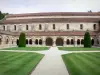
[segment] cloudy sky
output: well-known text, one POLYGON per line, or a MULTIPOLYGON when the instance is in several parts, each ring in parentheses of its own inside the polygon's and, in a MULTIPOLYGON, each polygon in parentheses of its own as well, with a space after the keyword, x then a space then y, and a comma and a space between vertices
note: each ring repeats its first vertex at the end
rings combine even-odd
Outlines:
POLYGON ((100 11, 100 0, 0 0, 0 9, 2 12, 15 13, 30 13, 34 12, 32 13, 41 12, 86 12, 90 10, 92 10, 94 12, 100 11))

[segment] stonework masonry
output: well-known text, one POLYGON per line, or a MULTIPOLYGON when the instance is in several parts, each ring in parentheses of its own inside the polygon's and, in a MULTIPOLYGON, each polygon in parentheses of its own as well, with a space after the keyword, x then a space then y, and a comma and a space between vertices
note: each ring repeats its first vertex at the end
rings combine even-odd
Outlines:
POLYGON ((59 12, 55 13, 43 13, 19 14, 10 14, 5 17, 5 19, 1 20, 0 23, 0 46, 1 48, 5 46, 7 47, 11 46, 13 47, 17 46, 20 33, 23 32, 26 34, 26 40, 27 46, 57 46, 74 47, 83 47, 84 35, 87 30, 90 32, 92 44, 94 46, 100 46, 100 33, 99 29, 100 27, 99 23, 100 17, 100 13, 98 12, 81 12, 79 13, 75 12, 75 13, 70 12, 66 12, 60 13, 62 12, 59 12))

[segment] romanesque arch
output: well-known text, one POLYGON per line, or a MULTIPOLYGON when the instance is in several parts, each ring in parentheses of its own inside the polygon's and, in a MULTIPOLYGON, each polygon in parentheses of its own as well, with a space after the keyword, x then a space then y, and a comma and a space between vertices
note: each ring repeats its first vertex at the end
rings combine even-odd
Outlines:
POLYGON ((32 39, 29 39, 29 44, 33 45, 32 44, 32 39))
POLYGON ((26 44, 28 44, 28 39, 26 39, 26 44))
POLYGON ((38 45, 38 39, 36 39, 35 42, 36 45, 38 45))
POLYGON ((6 36, 5 39, 5 44, 8 44, 10 40, 8 36, 6 36))
POLYGON ((94 45, 94 39, 91 40, 92 45, 94 45))
POLYGON ((80 45, 80 39, 77 39, 77 45, 80 45))
POLYGON ((48 46, 52 46, 53 45, 53 41, 52 38, 48 37, 50 38, 46 38, 46 45, 48 46))
POLYGON ((56 41, 56 45, 59 46, 63 46, 64 42, 62 38, 57 38, 56 41))
POLYGON ((81 44, 84 44, 84 40, 82 38, 81 40, 81 44))
POLYGON ((74 40, 72 38, 71 40, 71 45, 75 44, 74 43, 74 40))
POLYGON ((42 45, 42 39, 39 40, 39 45, 42 45))
POLYGON ((70 40, 68 38, 66 41, 67 46, 68 45, 70 44, 70 40))

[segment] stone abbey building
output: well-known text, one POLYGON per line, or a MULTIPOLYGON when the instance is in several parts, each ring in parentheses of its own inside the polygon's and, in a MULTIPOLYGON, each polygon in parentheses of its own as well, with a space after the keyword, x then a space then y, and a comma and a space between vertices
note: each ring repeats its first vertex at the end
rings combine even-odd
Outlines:
POLYGON ((27 46, 61 46, 72 47, 76 46, 79 47, 83 46, 83 41, 85 32, 88 30, 91 36, 92 45, 96 46, 100 46, 100 12, 48 12, 44 13, 35 13, 17 14, 10 14, 6 16, 5 17, 5 18, 0 21, 0 47, 5 46, 17 46, 18 41, 20 33, 23 32, 26 34, 26 40, 27 46))

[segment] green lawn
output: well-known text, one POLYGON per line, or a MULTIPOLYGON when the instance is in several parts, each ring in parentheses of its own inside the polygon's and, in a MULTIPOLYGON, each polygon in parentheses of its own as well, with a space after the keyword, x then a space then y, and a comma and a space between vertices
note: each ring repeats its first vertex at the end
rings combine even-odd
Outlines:
POLYGON ((0 52, 0 75, 29 75, 40 61, 42 59, 44 55, 35 53, 24 53, 10 52, 0 52))
POLYGON ((93 50, 91 51, 96 50, 100 50, 100 48, 90 48, 78 47, 58 47, 60 51, 61 50, 72 51, 90 51, 93 50))
POLYGON ((35 51, 40 50, 38 51, 43 50, 48 50, 50 48, 46 47, 14 47, 10 48, 5 48, 1 50, 33 50, 35 51))
POLYGON ((68 70, 70 75, 100 75, 100 53, 79 53, 81 54, 76 53, 74 54, 68 54, 62 55, 62 57, 68 70))

